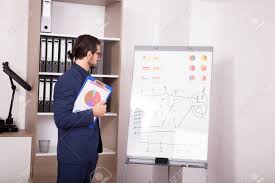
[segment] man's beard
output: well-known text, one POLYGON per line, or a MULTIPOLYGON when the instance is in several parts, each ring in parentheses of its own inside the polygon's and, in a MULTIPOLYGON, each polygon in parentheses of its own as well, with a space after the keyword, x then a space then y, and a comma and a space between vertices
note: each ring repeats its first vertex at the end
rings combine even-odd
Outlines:
POLYGON ((97 63, 93 63, 89 62, 90 68, 93 69, 97 68, 97 63))
POLYGON ((92 64, 91 63, 90 68, 93 69, 97 68, 97 64, 92 64))

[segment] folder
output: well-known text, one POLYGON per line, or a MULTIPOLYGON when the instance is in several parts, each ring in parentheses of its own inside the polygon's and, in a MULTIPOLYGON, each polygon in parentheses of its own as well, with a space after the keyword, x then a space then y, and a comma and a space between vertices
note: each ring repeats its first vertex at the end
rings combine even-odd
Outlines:
POLYGON ((54 91, 55 85, 57 81, 57 79, 55 78, 52 79, 51 93, 51 101, 50 108, 50 112, 53 112, 53 105, 54 97, 53 99, 54 95, 54 91))
POLYGON ((52 16, 52 0, 42 0, 42 7, 41 22, 41 26, 40 28, 41 32, 51 32, 52 24, 51 18, 52 16))
POLYGON ((47 40, 47 54, 46 58, 47 56, 46 61, 46 72, 52 72, 52 63, 53 59, 52 61, 53 57, 53 39, 49 38, 47 40))
POLYGON ((44 98, 45 100, 44 95, 44 80, 45 79, 41 78, 39 80, 39 97, 38 108, 38 112, 44 112, 44 98))
POLYGON ((77 112, 85 110, 90 109, 102 100, 108 101, 109 98, 112 92, 112 87, 88 75, 85 81, 80 90, 76 100, 74 104, 73 111, 73 112, 77 112))
POLYGON ((59 39, 54 39, 54 45, 53 60, 53 65, 52 72, 56 72, 57 74, 58 70, 59 55, 59 39))
POLYGON ((100 48, 101 46, 101 51, 102 55, 100 59, 97 64, 96 70, 96 74, 103 74, 103 59, 104 47, 104 43, 105 42, 101 41, 101 45, 100 48))
POLYGON ((66 49, 66 39, 61 39, 60 42, 59 50, 60 54, 59 70, 59 73, 64 73, 65 71, 65 65, 66 49))
POLYGON ((44 108, 44 112, 50 112, 50 97, 51 99, 50 93, 51 89, 50 85, 51 87, 51 82, 50 78, 46 78, 45 81, 45 99, 44 108))
MULTIPOLYGON (((67 40, 67 47, 66 54, 68 51, 72 51, 72 47, 73 41, 71 40, 67 40)), ((67 57, 66 70, 69 70, 71 68, 72 60, 71 59, 67 57)))
POLYGON ((46 40, 45 38, 41 38, 40 49, 40 72, 46 72, 46 67, 45 63, 46 55, 46 40))

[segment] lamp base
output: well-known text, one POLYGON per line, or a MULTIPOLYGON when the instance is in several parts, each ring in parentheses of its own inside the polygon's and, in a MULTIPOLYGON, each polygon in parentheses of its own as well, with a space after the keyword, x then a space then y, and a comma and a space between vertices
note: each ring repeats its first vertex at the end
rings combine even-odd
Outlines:
POLYGON ((0 117, 0 133, 3 133, 4 131, 4 119, 3 121, 0 117))
POLYGON ((5 126, 4 124, 3 130, 4 128, 4 132, 18 132, 18 129, 16 125, 12 125, 6 124, 5 126))
POLYGON ((7 119, 6 117, 6 125, 13 125, 13 118, 12 117, 8 117, 7 119))

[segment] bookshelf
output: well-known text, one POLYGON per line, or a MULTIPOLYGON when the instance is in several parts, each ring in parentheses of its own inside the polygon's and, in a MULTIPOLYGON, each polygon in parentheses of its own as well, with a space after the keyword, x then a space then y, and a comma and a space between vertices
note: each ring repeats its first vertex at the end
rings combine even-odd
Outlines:
MULTIPOLYGON (((33 137, 32 164, 32 181, 38 183, 46 183, 56 182, 57 168, 56 154, 57 140, 57 129, 54 122, 52 111, 40 111, 39 106, 40 80, 44 78, 55 80, 64 73, 60 68, 48 70, 42 70, 39 62, 41 59, 41 43, 42 39, 52 40, 52 51, 54 51, 54 44, 57 39, 61 45, 61 40, 69 41, 73 44, 75 39, 82 34, 89 34, 99 38, 102 44, 101 47, 103 54, 102 60, 98 63, 102 63, 96 71, 91 71, 91 76, 96 78, 113 87, 112 95, 107 104, 107 113, 100 120, 100 124, 103 147, 103 153, 99 154, 98 167, 104 167, 112 175, 108 181, 111 183, 116 182, 117 160, 117 136, 119 115, 118 110, 120 75, 120 57, 121 1, 117 0, 54 0, 52 4, 52 32, 48 33, 40 32, 40 20, 32 24, 32 30, 36 30, 35 35, 37 35, 36 40, 29 40, 29 46, 35 42, 39 49, 30 47, 29 53, 33 58, 30 62, 28 69, 30 73, 29 78, 35 85, 34 94, 29 97, 36 109, 29 107, 33 122, 33 137), (49 153, 39 153, 38 140, 51 140, 49 153), (75 24, 76 29, 71 27, 71 24, 75 24), (91 20, 89 25, 87 25, 87 19, 91 20), (29 70, 35 70, 34 72, 29 70)), ((32 5, 38 9, 35 16, 40 16, 41 12, 41 4, 31 0, 32 5)), ((50 64, 53 66, 55 60, 53 54, 50 64)), ((58 55, 56 61, 60 61, 60 55, 58 55)), ((47 59, 45 57, 45 64, 47 64, 47 59)), ((95 182, 101 182, 98 180, 92 180, 95 182)))

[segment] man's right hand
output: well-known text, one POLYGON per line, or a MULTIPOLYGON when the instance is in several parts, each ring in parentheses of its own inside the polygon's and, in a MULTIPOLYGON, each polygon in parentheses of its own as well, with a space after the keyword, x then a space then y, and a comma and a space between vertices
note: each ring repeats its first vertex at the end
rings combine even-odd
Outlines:
POLYGON ((106 106, 105 101, 101 101, 95 105, 92 109, 94 116, 95 117, 103 117, 106 112, 106 106))

